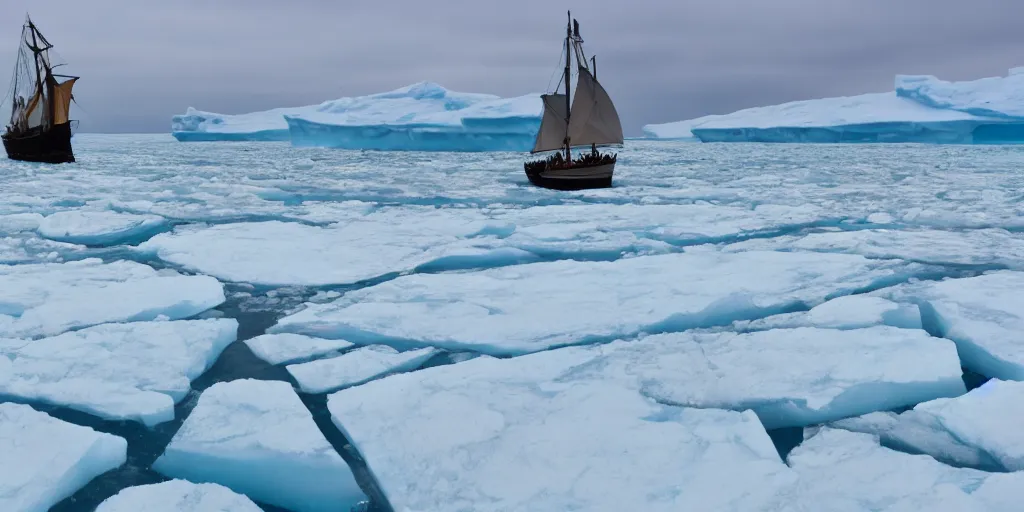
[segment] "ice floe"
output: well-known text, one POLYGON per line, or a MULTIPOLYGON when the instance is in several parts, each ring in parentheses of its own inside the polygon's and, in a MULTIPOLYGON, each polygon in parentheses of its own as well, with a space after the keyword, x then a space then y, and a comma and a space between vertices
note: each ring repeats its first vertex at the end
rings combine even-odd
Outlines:
POLYGON ((1024 380, 1024 341, 1021 336, 1024 326, 1024 272, 998 271, 976 277, 910 284, 882 292, 887 297, 899 300, 916 302, 921 309, 924 325, 936 334, 952 340, 956 343, 964 367, 987 377, 1008 380, 1024 380))
POLYGON ((172 480, 160 483, 126 488, 101 503, 94 512, 263 512, 260 508, 247 497, 237 494, 222 486, 208 483, 196 484, 182 480, 172 480))
POLYGON ((323 393, 333 391, 343 387, 361 384, 389 373, 414 370, 440 351, 430 348, 399 352, 391 347, 375 345, 360 348, 337 357, 288 366, 287 370, 296 380, 305 393, 323 393))
POLYGON ((479 511, 518 510, 668 511, 685 510, 747 511, 764 509, 796 478, 781 460, 756 416, 750 412, 686 409, 658 405, 613 379, 578 376, 572 368, 593 359, 595 349, 575 347, 510 359, 485 358, 393 376, 332 394, 327 403, 333 419, 360 452, 394 510, 470 510, 479 511))
POLYGON ((470 273, 411 275, 348 293, 330 304, 311 304, 304 310, 282 319, 268 332, 292 332, 328 338, 341 338, 364 344, 429 345, 456 350, 469 349, 492 354, 522 354, 558 346, 627 337, 642 332, 673 331, 728 324, 736 320, 753 319, 817 305, 826 299, 908 276, 909 269, 903 262, 871 260, 856 255, 768 252, 723 253, 715 251, 628 258, 612 262, 559 261, 515 266, 470 273))
POLYGON ((72 210, 54 213, 41 220, 37 230, 43 237, 57 241, 87 245, 113 245, 145 237, 163 228, 166 222, 163 218, 155 215, 141 215, 115 212, 107 210, 97 211, 72 210))
POLYGON ((0 343, 0 394, 26 401, 35 401, 64 406, 109 419, 138 421, 151 426, 174 418, 174 404, 182 400, 190 390, 190 382, 211 367, 224 349, 236 339, 238 322, 232 318, 207 320, 142 322, 100 325, 30 342, 0 343))
POLYGON ((186 276, 171 272, 159 272, 148 266, 128 261, 116 261, 107 265, 97 258, 59 264, 0 265, 0 337, 27 337, 55 335, 70 330, 104 323, 153 320, 160 316, 174 320, 192 316, 222 304, 225 299, 222 286, 216 279, 206 276, 186 276))
POLYGON ((942 399, 921 403, 911 410, 900 414, 880 413, 838 421, 831 425, 837 428, 877 435, 886 443, 898 448, 907 449, 930 455, 939 460, 970 467, 989 469, 995 466, 1004 471, 1024 471, 1024 434, 1019 426, 1024 423, 1024 382, 991 380, 964 396, 942 399))
POLYGON ((25 405, 0 403, 0 499, 0 510, 12 512, 45 512, 62 500, 76 492, 94 478, 125 463, 127 456, 127 442, 122 438, 59 420, 25 405))
POLYGON ((314 338, 307 336, 289 333, 282 334, 265 334, 246 340, 245 343, 255 355, 269 364, 274 365, 293 363, 299 361, 346 349, 355 345, 344 340, 314 338))
POLYGON ((366 499, 356 482, 350 469, 318 429, 311 415, 287 382, 245 379, 215 384, 202 393, 196 406, 152 468, 168 477, 220 484, 255 500, 300 512, 330 510, 344 510, 366 499))
POLYGON ((757 320, 733 322, 732 327, 739 331, 747 331, 803 327, 817 327, 839 329, 855 329, 881 325, 886 325, 911 329, 922 329, 922 324, 919 309, 915 304, 897 303, 880 297, 863 295, 841 296, 814 307, 809 311, 777 315, 757 320))

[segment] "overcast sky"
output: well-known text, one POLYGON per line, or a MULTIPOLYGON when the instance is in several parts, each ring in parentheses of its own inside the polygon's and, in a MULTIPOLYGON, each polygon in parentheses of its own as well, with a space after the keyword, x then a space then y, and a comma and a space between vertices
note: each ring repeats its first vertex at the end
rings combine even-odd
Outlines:
POLYGON ((929 74, 956 80, 1004 75, 1007 68, 1024 64, 1024 2, 1011 0, 595 0, 567 2, 556 0, 341 0, 1 0, 0 5, 0 88, 7 89, 24 14, 28 11, 68 66, 65 71, 83 76, 76 89, 82 131, 121 132, 168 132, 171 116, 190 107, 225 113, 241 113, 277 107, 315 104, 328 99, 385 91, 427 79, 453 90, 513 96, 546 90, 558 63, 567 8, 579 20, 587 52, 598 56, 598 75, 617 105, 627 136, 639 134, 642 126, 794 100, 892 90, 894 74, 929 74))

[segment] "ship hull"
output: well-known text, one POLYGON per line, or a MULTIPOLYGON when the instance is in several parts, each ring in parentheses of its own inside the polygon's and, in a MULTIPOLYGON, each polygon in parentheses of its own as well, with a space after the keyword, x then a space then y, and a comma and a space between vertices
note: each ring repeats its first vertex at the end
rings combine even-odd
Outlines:
POLYGON ((22 161, 59 164, 75 162, 71 141, 71 122, 55 125, 47 131, 38 130, 22 135, 14 135, 7 133, 2 136, 3 144, 9 159, 22 161))
POLYGON ((567 191, 604 188, 611 188, 615 162, 590 166, 577 165, 568 168, 554 169, 546 169, 532 172, 528 169, 526 173, 530 182, 536 186, 550 189, 567 191))

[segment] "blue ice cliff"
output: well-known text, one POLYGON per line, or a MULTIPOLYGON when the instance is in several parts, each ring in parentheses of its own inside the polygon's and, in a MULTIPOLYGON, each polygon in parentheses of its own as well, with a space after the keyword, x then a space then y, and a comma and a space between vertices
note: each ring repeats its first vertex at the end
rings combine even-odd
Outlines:
POLYGON ((690 140, 706 142, 794 142, 809 143, 870 142, 976 144, 1024 143, 1024 68, 1014 68, 1004 77, 995 77, 963 82, 947 82, 932 76, 897 75, 894 92, 800 101, 771 106, 751 108, 724 115, 714 115, 671 123, 646 125, 643 130, 648 138, 690 140))
POLYGON ((439 151, 527 151, 532 147, 540 122, 542 107, 539 93, 510 98, 484 94, 454 92, 432 82, 420 82, 394 91, 328 101, 319 105, 280 109, 237 115, 228 115, 199 111, 190 107, 186 113, 172 117, 172 135, 180 141, 285 141, 290 140, 295 146, 314 146, 355 149, 439 151))

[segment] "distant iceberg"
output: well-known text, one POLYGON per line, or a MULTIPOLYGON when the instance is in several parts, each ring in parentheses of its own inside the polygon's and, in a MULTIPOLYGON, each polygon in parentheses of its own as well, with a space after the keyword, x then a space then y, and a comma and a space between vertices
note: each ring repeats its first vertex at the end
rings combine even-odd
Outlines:
POLYGON ((435 151, 529 151, 539 128, 542 106, 539 93, 512 98, 503 98, 487 94, 452 92, 432 82, 421 82, 392 91, 364 96, 343 98, 312 106, 285 108, 239 115, 226 115, 199 111, 190 107, 185 114, 172 117, 172 134, 180 141, 250 141, 289 140, 296 146, 314 146, 355 149, 435 151))
POLYGON ((997 77, 965 82, 946 82, 931 76, 897 76, 895 92, 799 101, 771 106, 751 108, 724 115, 714 115, 671 123, 646 125, 643 130, 648 138, 689 140, 707 142, 894 143, 996 144, 1003 143, 1024 143, 1024 69, 1015 68, 1005 77, 997 77))

